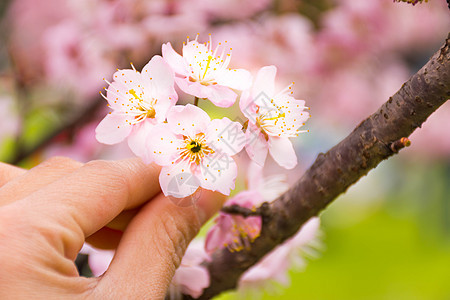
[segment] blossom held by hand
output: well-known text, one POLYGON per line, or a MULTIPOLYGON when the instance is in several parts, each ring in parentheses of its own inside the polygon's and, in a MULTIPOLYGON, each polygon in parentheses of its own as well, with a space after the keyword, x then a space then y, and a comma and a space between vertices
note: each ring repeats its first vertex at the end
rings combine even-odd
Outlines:
POLYGON ((156 124, 164 122, 168 111, 176 102, 178 97, 174 89, 174 73, 164 60, 159 56, 154 56, 150 61, 143 69, 141 73, 134 69, 118 70, 114 75, 114 81, 109 84, 106 97, 102 96, 108 101, 109 106, 113 111, 108 114, 100 123, 96 129, 96 137, 99 142, 106 144, 116 144, 128 137, 128 144, 131 149, 136 155, 141 157, 148 162, 152 161, 151 157, 147 156, 148 153, 145 148, 145 142, 149 129, 156 124))
MULTIPOLYGON (((218 217, 215 219, 215 223, 208 232, 205 244, 205 249, 207 253, 211 253, 218 249, 225 247, 232 251, 238 251, 250 248, 250 244, 260 235, 262 222, 261 216, 251 216, 246 218, 242 216, 229 214, 220 212, 218 217)), ((248 169, 248 190, 239 193, 225 203, 225 206, 236 205, 250 209, 254 209, 260 206, 264 202, 270 202, 274 200, 288 189, 288 185, 286 182, 286 177, 282 175, 276 175, 265 178, 262 175, 262 168, 255 163, 251 163, 248 169)))
POLYGON ((221 42, 213 51, 211 39, 206 43, 202 44, 197 41, 198 35, 194 41, 188 41, 183 46, 183 57, 175 52, 170 43, 163 44, 162 49, 162 54, 164 58, 173 69, 179 76, 175 80, 180 89, 187 93, 195 96, 199 98, 207 98, 215 105, 221 107, 229 107, 233 105, 238 95, 231 89, 242 90, 249 88, 252 80, 251 75, 247 70, 241 69, 228 69, 231 58, 231 47, 228 53, 223 48, 221 51, 221 42))
POLYGON ((292 98, 291 85, 279 93, 275 93, 275 76, 277 71, 275 66, 267 66, 260 69, 251 90, 243 92, 240 102, 240 107, 242 112, 248 119, 248 124, 246 132, 246 150, 251 159, 263 167, 268 151, 279 165, 287 169, 291 169, 297 165, 297 158, 292 144, 289 138, 293 137, 297 137, 299 133, 304 132, 299 129, 309 117, 309 113, 304 111, 305 107, 305 101, 292 98))
POLYGON ((168 114, 166 123, 153 127, 147 140, 148 151, 154 158, 156 163, 163 166, 159 179, 162 191, 165 195, 180 198, 186 197, 194 193, 199 187, 229 195, 231 189, 234 189, 237 172, 237 165, 231 157, 243 149, 245 136, 241 129, 242 125, 227 118, 211 120, 207 113, 195 106, 189 104, 185 106, 174 106, 168 114))
POLYGON ((207 268, 200 264, 205 260, 210 260, 210 257, 205 253, 203 240, 198 240, 196 239, 191 242, 188 247, 177 270, 176 270, 169 288, 170 299, 181 299, 181 294, 187 294, 196 299, 202 295, 204 289, 210 285, 210 277, 207 268))

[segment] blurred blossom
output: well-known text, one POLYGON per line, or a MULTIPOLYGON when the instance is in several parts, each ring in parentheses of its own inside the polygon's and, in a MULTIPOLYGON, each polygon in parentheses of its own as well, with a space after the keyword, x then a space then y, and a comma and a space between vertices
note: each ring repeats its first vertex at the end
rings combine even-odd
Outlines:
MULTIPOLYGON (((218 249, 225 247, 232 251, 239 251, 245 248, 249 248, 251 243, 259 236, 262 224, 262 220, 260 216, 251 216, 246 218, 239 215, 235 215, 219 212, 219 216, 214 220, 215 224, 209 230, 206 238, 205 245, 206 252, 210 254, 218 249)), ((282 175, 275 175, 268 177, 263 177, 263 168, 255 163, 250 163, 248 170, 247 184, 248 190, 243 191, 226 201, 225 206, 237 205, 249 209, 254 209, 260 206, 264 202, 271 202, 287 190, 289 186, 286 182, 286 176, 282 175)))
POLYGON ((45 152, 45 157, 60 156, 65 156, 80 162, 87 162, 98 156, 103 146, 96 141, 95 136, 95 129, 97 125, 97 122, 93 122, 86 125, 79 130, 70 142, 56 142, 49 146, 49 147, 45 152))
POLYGON ((13 0, 11 4, 8 15, 8 20, 10 24, 9 46, 12 52, 14 62, 21 74, 22 80, 29 81, 35 81, 42 77, 43 72, 43 66, 42 64, 44 53, 42 46, 42 35, 45 30, 70 16, 70 11, 65 1, 57 0, 13 0))
POLYGON ((99 41, 90 39, 82 30, 79 24, 71 21, 65 21, 46 30, 43 36, 43 47, 46 54, 43 62, 44 66, 45 74, 50 82, 55 85, 64 85, 70 88, 85 98, 89 97, 97 93, 102 84, 102 78, 113 71, 113 64, 105 58, 103 48, 99 41))
POLYGON ((2 143, 4 138, 9 137, 13 137, 17 134, 20 127, 20 122, 17 113, 14 100, 11 96, 7 95, 0 95, 0 146, 2 143))
POLYGON ((314 67, 316 58, 313 40, 312 24, 309 20, 298 14, 284 14, 286 15, 276 16, 267 15, 260 18, 255 22, 230 23, 215 30, 214 36, 222 40, 228 40, 229 43, 235 45, 233 49, 234 61, 233 63, 255 71, 264 65, 276 65, 282 74, 295 74, 302 77, 304 72, 308 72, 314 67))
POLYGON ((195 9, 195 11, 203 13, 207 16, 208 19, 213 20, 221 19, 226 20, 242 19, 251 17, 251 16, 268 8, 272 4, 272 0, 218 0, 214 1, 206 0, 194 0, 191 9, 195 9))
POLYGON ((84 0, 66 0, 74 13, 75 21, 81 26, 87 29, 93 33, 95 37, 104 43, 110 48, 117 50, 125 49, 135 47, 145 47, 145 41, 146 39, 145 32, 140 23, 146 11, 143 6, 143 1, 129 0, 117 0, 113 1, 103 0, 94 1, 84 0))
POLYGON ((302 254, 311 257, 317 256, 317 249, 321 246, 317 238, 319 231, 320 222, 318 218, 314 217, 304 224, 295 235, 277 247, 265 256, 260 261, 245 272, 239 280, 238 291, 243 292, 259 292, 270 289, 272 282, 277 282, 285 286, 289 285, 290 281, 288 272, 290 268, 294 267, 298 269, 305 267, 306 262, 302 254))
POLYGON ((144 1, 150 12, 143 18, 142 23, 148 33, 162 42, 166 42, 170 40, 184 39, 188 35, 202 31, 207 27, 208 23, 204 14, 196 9, 195 8, 199 0, 178 0, 174 1, 166 0, 155 0, 151 1, 144 1))
POLYGON ((204 266, 200 266, 202 262, 210 259, 204 250, 204 244, 203 240, 196 239, 191 242, 186 250, 179 267, 175 272, 175 274, 169 287, 169 291, 170 295, 168 299, 172 300, 183 299, 182 294, 189 295, 194 298, 198 298, 202 294, 204 289, 210 285, 210 278, 208 270, 204 266))
POLYGON ((106 250, 98 249, 86 243, 85 243, 79 253, 88 255, 88 263, 94 277, 98 277, 102 275, 108 268, 114 256, 115 250, 106 250))
POLYGON ((450 103, 446 103, 442 106, 428 118, 426 122, 412 134, 410 138, 412 147, 405 149, 405 155, 407 152, 410 156, 418 153, 424 156, 425 160, 434 159, 444 159, 448 162, 450 159, 450 140, 449 136, 450 128, 450 103))
POLYGON ((354 126, 374 112, 391 96, 395 93, 408 78, 409 72, 406 66, 396 59, 389 59, 387 56, 383 63, 374 61, 365 63, 350 64, 343 69, 326 75, 325 74, 312 83, 314 86, 312 98, 316 101, 311 101, 311 111, 315 112, 314 116, 334 125, 342 127, 350 128, 354 126))

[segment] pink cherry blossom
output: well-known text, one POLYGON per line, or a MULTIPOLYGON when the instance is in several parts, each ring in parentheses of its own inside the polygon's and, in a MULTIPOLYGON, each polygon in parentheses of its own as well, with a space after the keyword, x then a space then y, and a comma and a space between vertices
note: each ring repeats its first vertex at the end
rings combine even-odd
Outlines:
POLYGON ((297 165, 297 158, 291 142, 288 138, 297 137, 299 133, 304 132, 299 129, 309 117, 309 113, 304 111, 305 107, 305 101, 293 98, 290 91, 291 85, 279 93, 275 93, 275 76, 277 70, 275 66, 268 66, 260 69, 251 90, 243 92, 240 102, 240 107, 242 112, 248 119, 248 124, 246 132, 246 150, 250 158, 263 167, 268 152, 279 165, 287 169, 291 169, 297 165))
POLYGON ((194 298, 198 298, 202 294, 204 289, 210 285, 210 277, 207 269, 200 265, 204 260, 209 260, 209 256, 204 252, 204 242, 201 240, 194 240, 189 245, 183 257, 180 265, 176 271, 169 288, 170 299, 182 299, 181 294, 187 294, 194 298))
MULTIPOLYGON (((262 220, 260 216, 253 216, 245 218, 242 216, 236 215, 232 215, 220 212, 218 217, 214 221, 215 223, 208 232, 205 245, 205 249, 207 253, 211 253, 218 249, 225 247, 232 251, 240 251, 245 248, 246 249, 250 248, 250 243, 254 241, 259 235, 261 230, 262 220)), ((260 193, 256 191, 243 191, 227 201, 225 205, 232 205, 234 204, 251 209, 256 207, 255 203, 260 203, 264 202, 260 193)))
POLYGON ((320 223, 319 218, 313 217, 301 227, 299 231, 291 238, 270 252, 259 262, 246 271, 241 277, 239 283, 239 290, 242 291, 252 289, 261 291, 263 288, 267 289, 271 282, 277 282, 283 285, 289 285, 288 269, 294 266, 301 269, 307 263, 301 254, 312 257, 317 256, 317 248, 320 248, 320 243, 317 238, 319 231, 319 227, 320 223))
MULTIPOLYGON (((218 217, 215 219, 215 223, 208 232, 205 244, 205 249, 207 253, 211 253, 220 248, 226 247, 231 251, 239 251, 245 248, 248 249, 250 245, 260 234, 262 224, 262 220, 260 216, 253 216, 245 218, 238 215, 232 215, 220 212, 218 217)), ((245 208, 254 209, 258 207, 264 202, 271 202, 288 189, 285 176, 279 175, 263 178, 262 173, 262 168, 254 163, 249 165, 248 180, 248 190, 239 193, 225 203, 225 206, 234 205, 238 205, 245 208)))
POLYGON ((187 93, 195 96, 199 98, 207 98, 218 107, 229 107, 233 105, 238 95, 231 89, 242 90, 249 88, 251 84, 251 75, 247 70, 241 69, 228 69, 231 58, 231 48, 227 51, 222 48, 221 42, 213 51, 211 37, 209 42, 202 44, 197 41, 198 35, 195 40, 191 41, 187 40, 187 44, 183 45, 183 57, 175 52, 170 43, 163 44, 162 49, 162 54, 164 58, 179 76, 175 80, 180 89, 187 93))
POLYGON ((61 22, 47 29, 43 34, 43 47, 45 51, 44 68, 46 79, 56 86, 63 85, 68 87, 79 95, 87 99, 95 94, 102 85, 101 78, 106 74, 111 73, 114 69, 112 62, 105 57, 103 45, 85 33, 81 25, 71 20, 61 22))
POLYGON ((231 156, 243 149, 245 137, 241 129, 242 125, 227 118, 211 120, 207 113, 195 106, 189 104, 185 106, 174 106, 167 115, 167 123, 157 125, 152 129, 147 141, 148 150, 154 158, 156 163, 163 166, 159 179, 162 190, 165 195, 181 198, 191 195, 200 187, 228 195, 235 186, 235 181, 237 174, 237 166, 231 156))
POLYGON ((159 56, 154 56, 150 61, 143 69, 141 73, 134 69, 118 70, 114 75, 114 81, 108 86, 106 99, 112 111, 102 120, 96 129, 96 137, 99 142, 106 144, 116 144, 128 137, 128 145, 133 152, 148 162, 151 162, 151 157, 147 157, 148 153, 145 148, 145 143, 146 137, 149 131, 154 125, 164 122, 169 109, 177 102, 177 95, 174 89, 174 76, 173 72, 164 60, 159 56))
POLYGON ((101 276, 108 268, 114 256, 115 250, 104 250, 93 247, 89 244, 85 243, 79 253, 90 255, 88 257, 88 263, 93 275, 97 277, 101 276))

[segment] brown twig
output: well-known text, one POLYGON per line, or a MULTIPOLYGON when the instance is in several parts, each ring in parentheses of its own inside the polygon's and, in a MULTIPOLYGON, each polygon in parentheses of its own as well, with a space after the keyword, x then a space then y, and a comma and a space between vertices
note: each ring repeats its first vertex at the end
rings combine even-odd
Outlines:
POLYGON ((16 152, 14 157, 7 162, 14 165, 18 164, 23 160, 27 158, 38 151, 48 146, 53 140, 58 135, 66 130, 69 130, 87 123, 92 120, 98 110, 105 105, 104 102, 106 101, 99 97, 90 103, 92 104, 87 106, 60 127, 56 127, 55 129, 51 131, 42 139, 36 144, 26 149, 21 146, 20 151, 16 152))
POLYGON ((250 209, 236 205, 232 205, 226 206, 221 209, 222 212, 229 214, 236 215, 240 215, 246 218, 252 216, 261 216, 264 218, 268 214, 269 210, 269 203, 267 202, 263 202, 260 207, 254 209, 250 209))
MULTIPOLYGON (((211 261, 206 261, 202 264, 207 267, 210 273, 211 283, 199 299, 210 299, 224 291, 235 288, 241 275, 272 249, 296 233, 303 224, 322 210, 339 195, 345 192, 348 188, 380 163, 408 144, 404 137, 408 136, 417 128, 439 107, 446 102, 450 95, 450 33, 444 46, 429 60, 427 64, 407 81, 398 92, 394 95, 373 114, 356 127, 353 132, 337 145, 324 154, 320 154, 313 164, 297 182, 285 193, 273 202, 269 204, 264 218, 260 237, 253 242, 251 249, 233 253, 224 248, 213 253, 211 261)), ((191 299, 188 295, 184 298, 191 299)))

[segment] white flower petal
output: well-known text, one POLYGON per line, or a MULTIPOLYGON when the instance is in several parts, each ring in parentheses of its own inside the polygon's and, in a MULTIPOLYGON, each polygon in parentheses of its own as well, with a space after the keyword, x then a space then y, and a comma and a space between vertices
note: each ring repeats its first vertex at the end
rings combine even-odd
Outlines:
POLYGON ((155 126, 149 130, 148 137, 146 143, 149 154, 154 160, 156 164, 163 166, 171 165, 177 158, 180 141, 175 134, 172 133, 167 123, 163 123, 155 126))
POLYGON ((250 89, 252 82, 252 76, 250 72, 244 69, 225 69, 217 75, 217 84, 229 87, 233 89, 240 90, 250 89))
POLYGON ((142 71, 142 81, 147 88, 148 86, 150 90, 150 94, 154 98, 160 100, 159 98, 168 96, 173 98, 173 104, 175 103, 178 97, 174 89, 174 72, 164 59, 160 56, 155 55, 145 66, 142 71))
POLYGON ((267 156, 268 148, 268 144, 264 136, 256 126, 256 125, 249 123, 246 133, 245 132, 246 138, 246 144, 245 149, 251 160, 252 160, 257 164, 263 167, 267 156))
POLYGON ((269 137, 269 151, 272 157, 280 166, 285 168, 290 169, 294 168, 297 164, 297 157, 295 151, 291 142, 289 138, 283 137, 269 137))
POLYGON ((205 86, 202 85, 198 82, 193 82, 191 81, 187 78, 177 78, 179 77, 175 78, 175 81, 180 89, 187 94, 195 96, 199 98, 207 98, 208 95, 205 90, 205 86))
POLYGON ((208 126, 206 136, 208 144, 216 150, 219 150, 228 154, 229 155, 234 155, 241 151, 245 144, 245 135, 242 129, 242 125, 237 122, 233 122, 229 119, 225 117, 221 119, 215 119, 210 122, 208 126))
POLYGON ((260 94, 263 93, 269 98, 273 96, 275 87, 275 78, 277 70, 275 66, 265 66, 259 70, 254 81, 252 88, 252 95, 253 99, 260 97, 260 94))
POLYGON ((208 125, 211 120, 207 113, 200 108, 190 104, 188 104, 185 106, 178 105, 173 107, 169 112, 167 118, 168 123, 171 129, 174 133, 192 137, 199 133, 205 132, 208 125))
POLYGON ((133 126, 133 128, 128 138, 128 144, 133 153, 137 156, 142 158, 145 163, 151 163, 153 160, 146 145, 147 138, 153 126, 154 126, 152 120, 148 119, 140 123, 133 126))
POLYGON ((189 76, 189 72, 188 69, 187 64, 184 58, 175 51, 171 45, 170 41, 169 43, 165 44, 162 45, 162 54, 164 59, 170 66, 174 71, 176 73, 185 76, 189 76))
POLYGON ((128 124, 126 121, 128 117, 123 115, 116 114, 113 112, 108 114, 107 114, 105 118, 100 122, 95 131, 96 133, 96 139, 101 143, 110 145, 119 143, 123 141, 130 133, 132 129, 132 125, 128 124))
POLYGON ((240 109, 244 116, 249 119, 250 122, 255 123, 256 123, 256 118, 258 115, 256 112, 257 108, 255 104, 251 95, 250 90, 244 90, 241 95, 239 103, 240 109))
POLYGON ((235 189, 235 180, 237 176, 237 166, 235 162, 228 154, 220 152, 216 152, 212 155, 209 155, 204 158, 200 166, 201 174, 197 175, 202 187, 206 189, 214 191, 218 191, 225 195, 229 195, 231 190, 235 189))
POLYGON ((218 85, 213 85, 205 86, 204 89, 204 93, 206 94, 206 98, 207 98, 215 105, 219 107, 229 107, 233 105, 236 100, 237 96, 237 94, 231 89, 225 86, 224 86, 217 84, 218 85))
POLYGON ((163 167, 160 174, 159 179, 160 185, 163 192, 165 196, 171 196, 177 198, 183 198, 193 194, 197 190, 200 185, 199 180, 192 173, 190 169, 190 164, 186 159, 181 161, 177 162, 173 165, 163 167))

